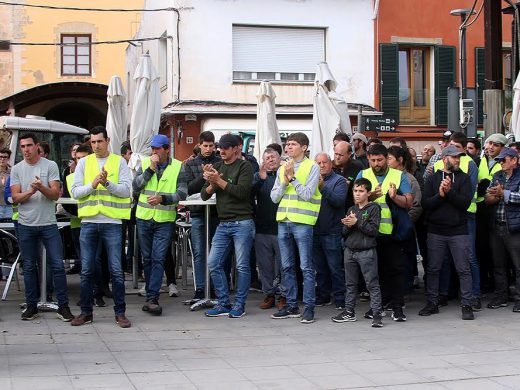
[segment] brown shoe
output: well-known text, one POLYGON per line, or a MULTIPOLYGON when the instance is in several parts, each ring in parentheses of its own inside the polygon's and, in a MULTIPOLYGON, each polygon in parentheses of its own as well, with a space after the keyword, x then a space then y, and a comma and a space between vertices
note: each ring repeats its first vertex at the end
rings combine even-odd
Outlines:
POLYGON ((278 300, 277 307, 278 311, 279 310, 283 309, 286 305, 287 304, 286 299, 285 297, 281 296, 280 296, 278 300))
POLYGON ((87 314, 81 313, 80 315, 71 320, 71 326, 79 326, 93 322, 93 315, 91 314, 87 314))
POLYGON ((131 323, 125 315, 124 314, 122 315, 116 315, 115 318, 116 323, 122 328, 127 328, 131 327, 131 323))
POLYGON ((261 303, 259 307, 262 309, 269 309, 274 307, 275 305, 275 297, 270 295, 268 297, 267 295, 262 303, 261 303))
POLYGON ((143 304, 142 311, 148 312, 153 315, 161 315, 162 313, 162 308, 158 303, 157 299, 153 299, 146 302, 144 306, 143 304))

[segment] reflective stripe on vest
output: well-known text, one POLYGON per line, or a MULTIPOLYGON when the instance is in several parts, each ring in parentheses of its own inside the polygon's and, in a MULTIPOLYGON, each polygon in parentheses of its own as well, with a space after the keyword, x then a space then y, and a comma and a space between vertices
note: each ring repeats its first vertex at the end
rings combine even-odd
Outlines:
MULTIPOLYGON (((140 193, 136 211, 136 218, 147 220, 153 219, 157 222, 174 222, 176 218, 176 204, 168 205, 160 205, 152 206, 147 203, 147 197, 157 195, 172 195, 177 192, 177 181, 182 165, 180 161, 173 158, 171 162, 166 168, 158 182, 156 173, 154 174, 140 193)), ((147 158, 142 161, 142 167, 143 173, 150 165, 150 158, 147 158)))
MULTIPOLYGON (((460 159, 460 170, 467 174, 468 174, 469 170, 469 165, 472 160, 471 157, 467 156, 461 156, 460 159)), ((471 202, 470 206, 468 207, 467 212, 476 213, 477 209, 476 205, 477 201, 477 189, 475 188, 471 202)), ((443 160, 438 160, 434 165, 434 171, 436 171, 444 169, 444 164, 443 160)))
MULTIPOLYGON (((490 181, 492 180, 494 174, 498 172, 502 169, 501 165, 498 162, 494 164, 490 172, 486 155, 480 161, 478 172, 478 178, 479 184, 481 180, 486 179, 490 181)), ((484 196, 477 198, 477 203, 484 201, 484 196)))
MULTIPOLYGON (((289 184, 278 206, 276 217, 277 222, 288 220, 295 223, 299 223, 309 225, 315 225, 319 214, 321 203, 321 195, 317 185, 311 200, 305 201, 298 195, 293 185, 289 184)), ((297 171, 294 176, 300 183, 305 184, 315 163, 312 159, 305 158, 301 163, 297 171)), ((284 167, 279 168, 279 180, 283 183, 284 171, 284 167)))
MULTIPOLYGON (((101 214, 114 219, 130 219, 131 206, 130 197, 123 198, 112 195, 104 186, 99 185, 93 193, 86 197, 78 199, 78 216, 81 218, 90 217, 101 214)), ((103 168, 107 171, 108 182, 119 183, 119 170, 121 158, 120 156, 110 153, 103 168)), ((91 184, 100 171, 96 156, 93 153, 85 158, 84 185, 91 184)))
MULTIPOLYGON (((388 235, 392 234, 393 227, 391 211, 386 201, 386 195, 389 189, 391 183, 395 184, 397 190, 399 189, 401 181, 402 172, 392 168, 388 168, 388 171, 381 184, 381 189, 382 195, 374 201, 381 206, 381 221, 379 227, 379 233, 388 235)), ((379 184, 379 183, 371 167, 362 171, 362 176, 370 181, 372 186, 373 191, 379 184)))
MULTIPOLYGON (((70 220, 70 228, 72 229, 76 228, 80 228, 81 224, 81 219, 76 216, 71 215, 70 220)), ((70 193, 70 188, 72 187, 74 180, 74 173, 70 173, 70 174, 66 176, 66 180, 67 186, 70 193)))

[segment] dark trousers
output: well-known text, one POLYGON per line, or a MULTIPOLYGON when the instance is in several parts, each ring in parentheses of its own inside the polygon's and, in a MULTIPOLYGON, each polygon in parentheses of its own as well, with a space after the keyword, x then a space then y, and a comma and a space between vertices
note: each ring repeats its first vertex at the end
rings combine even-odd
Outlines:
POLYGON ((427 300, 438 305, 439 287, 439 276, 441 268, 447 253, 451 253, 452 258, 459 277, 460 285, 460 292, 462 305, 471 305, 473 297, 472 288, 472 280, 470 266, 470 254, 469 239, 468 235, 445 236, 436 234, 428 233, 427 241, 428 243, 428 254, 429 260, 427 270, 427 300))
POLYGON ((494 290, 493 263, 493 258, 490 245, 490 221, 494 219, 490 214, 494 212, 492 207, 481 202, 477 204, 476 225, 476 250, 480 271, 480 279, 481 291, 487 292, 494 290))
POLYGON ((389 237, 379 237, 377 241, 377 249, 379 276, 383 306, 389 304, 393 307, 400 307, 404 306, 405 277, 406 267, 406 256, 401 243, 394 241, 389 237))
POLYGON ((507 226, 495 224, 490 233, 490 244, 492 251, 492 256, 494 268, 495 292, 496 298, 508 299, 508 255, 510 256, 513 268, 516 273, 516 285, 517 297, 520 292, 520 232, 514 233, 508 233, 507 226))

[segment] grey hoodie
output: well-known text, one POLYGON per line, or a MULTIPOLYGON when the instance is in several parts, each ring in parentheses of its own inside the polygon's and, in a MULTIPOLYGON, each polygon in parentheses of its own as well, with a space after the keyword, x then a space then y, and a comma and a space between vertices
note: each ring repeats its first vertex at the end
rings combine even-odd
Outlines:
POLYGON ((370 202, 365 206, 361 210, 357 204, 349 208, 347 214, 348 216, 351 212, 355 214, 357 218, 357 223, 351 227, 343 226, 343 236, 346 237, 346 247, 355 250, 364 250, 374 248, 376 247, 376 238, 378 234, 381 217, 381 207, 376 203, 370 202))

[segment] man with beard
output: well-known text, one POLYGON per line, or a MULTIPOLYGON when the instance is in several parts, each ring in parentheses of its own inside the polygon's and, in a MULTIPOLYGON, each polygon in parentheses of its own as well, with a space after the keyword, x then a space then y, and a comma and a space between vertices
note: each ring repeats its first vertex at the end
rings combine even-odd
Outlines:
POLYGON ((422 201, 422 205, 427 214, 428 245, 427 290, 427 304, 418 314, 422 316, 427 316, 438 313, 439 295, 439 276, 444 258, 449 249, 460 279, 460 292, 462 304, 462 320, 474 320, 472 305, 472 279, 470 267, 470 260, 468 255, 470 251, 467 220, 467 210, 473 198, 474 192, 469 176, 460 170, 460 156, 464 156, 463 152, 458 150, 456 146, 450 145, 442 150, 443 168, 436 171, 426 180, 422 201))
POLYGON ((335 173, 339 174, 345 178, 348 187, 345 207, 345 211, 354 204, 351 185, 354 181, 360 171, 364 169, 364 167, 361 161, 352 158, 352 149, 350 144, 345 141, 339 141, 334 148, 334 160, 333 164, 335 173))

